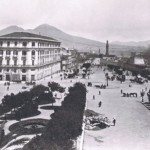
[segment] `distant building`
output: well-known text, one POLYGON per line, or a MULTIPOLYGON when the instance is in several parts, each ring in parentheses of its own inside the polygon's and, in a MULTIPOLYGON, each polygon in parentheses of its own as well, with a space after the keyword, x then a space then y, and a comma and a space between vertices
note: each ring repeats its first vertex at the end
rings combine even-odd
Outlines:
POLYGON ((19 80, 24 81, 33 81, 41 79, 45 77, 53 74, 59 71, 60 71, 60 54, 61 56, 60 47, 60 42, 52 38, 35 34, 33 34, 25 32, 13 32, 15 33, 8 34, 1 36, 0 37, 0 80, 15 81, 19 80))
POLYGON ((64 48, 60 48, 62 49, 61 52, 62 56, 61 54, 61 70, 66 70, 75 68, 76 62, 75 63, 76 59, 76 55, 77 51, 74 49, 64 48))
POLYGON ((132 65, 141 66, 146 66, 146 62, 144 58, 142 57, 144 56, 138 55, 133 55, 128 59, 127 63, 132 65))

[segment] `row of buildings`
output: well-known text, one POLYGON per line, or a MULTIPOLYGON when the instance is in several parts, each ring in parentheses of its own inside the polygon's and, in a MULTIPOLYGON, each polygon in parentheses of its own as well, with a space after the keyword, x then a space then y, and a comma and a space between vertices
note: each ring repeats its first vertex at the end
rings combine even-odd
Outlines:
MULTIPOLYGON (((97 60, 97 65, 107 65, 115 67, 124 69, 129 70, 137 74, 140 74, 144 76, 149 76, 150 74, 150 63, 149 59, 146 59, 150 56, 144 57, 146 56, 142 53, 131 52, 131 55, 127 57, 121 57, 113 55, 110 55, 109 52, 109 45, 107 40, 106 45, 106 53, 104 54, 100 54, 99 56, 99 60, 98 62, 97 60)), ((98 60, 98 58, 96 59, 98 60)))
POLYGON ((0 80, 13 81, 32 81, 39 80, 45 77, 49 76, 62 70, 64 70, 73 67, 75 58, 75 51, 64 48, 61 47, 61 42, 60 42, 55 39, 48 37, 40 35, 24 32, 15 32, 13 33, 8 34, 1 36, 0 37, 0 80))

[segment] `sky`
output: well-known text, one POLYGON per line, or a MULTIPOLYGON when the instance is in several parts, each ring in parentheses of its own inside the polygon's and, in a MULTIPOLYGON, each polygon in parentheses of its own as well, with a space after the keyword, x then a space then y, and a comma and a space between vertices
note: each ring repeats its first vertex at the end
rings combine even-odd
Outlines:
POLYGON ((42 24, 48 24, 56 27, 67 33, 74 35, 83 37, 104 42, 107 40, 112 41, 133 41, 150 40, 150 0, 0 0, 0 29, 6 28, 11 25, 16 25, 23 28, 28 29, 34 28, 42 24))

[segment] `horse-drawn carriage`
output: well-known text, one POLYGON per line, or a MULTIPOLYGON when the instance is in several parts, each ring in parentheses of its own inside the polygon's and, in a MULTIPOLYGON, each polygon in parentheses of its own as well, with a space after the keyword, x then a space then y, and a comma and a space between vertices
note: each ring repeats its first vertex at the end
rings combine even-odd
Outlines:
POLYGON ((131 92, 133 93, 122 93, 123 95, 121 96, 126 97, 137 97, 137 93, 135 92, 131 92))
POLYGON ((140 84, 142 84, 146 82, 148 82, 148 80, 144 78, 141 77, 141 76, 137 76, 133 79, 130 79, 131 82, 136 82, 140 84))
POLYGON ((37 83, 32 81, 30 82, 26 82, 26 84, 27 86, 31 85, 35 85, 37 83))
POLYGON ((102 89, 106 89, 106 85, 102 85, 104 84, 100 85, 95 85, 96 88, 102 89))
POLYGON ((91 87, 92 85, 92 83, 90 82, 88 82, 87 86, 91 87))

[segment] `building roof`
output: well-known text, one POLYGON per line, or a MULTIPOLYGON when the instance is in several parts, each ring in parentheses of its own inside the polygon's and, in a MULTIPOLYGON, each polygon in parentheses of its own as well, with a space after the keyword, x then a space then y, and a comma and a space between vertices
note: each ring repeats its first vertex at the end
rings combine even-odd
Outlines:
POLYGON ((14 32, 12 33, 0 36, 0 39, 12 39, 10 40, 15 39, 27 39, 42 40, 50 41, 59 42, 57 40, 50 37, 45 36, 31 33, 27 32, 14 32))
POLYGON ((116 57, 116 55, 103 55, 103 57, 108 57, 108 58, 112 57, 116 57))
POLYGON ((145 65, 145 62, 143 58, 135 57, 134 60, 134 64, 139 65, 145 65))

